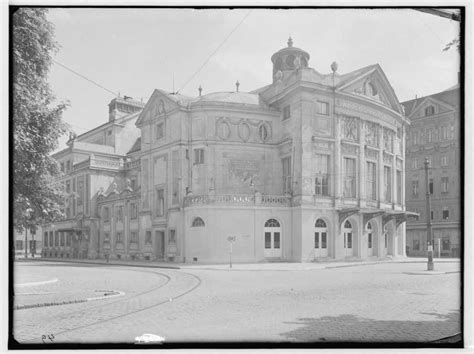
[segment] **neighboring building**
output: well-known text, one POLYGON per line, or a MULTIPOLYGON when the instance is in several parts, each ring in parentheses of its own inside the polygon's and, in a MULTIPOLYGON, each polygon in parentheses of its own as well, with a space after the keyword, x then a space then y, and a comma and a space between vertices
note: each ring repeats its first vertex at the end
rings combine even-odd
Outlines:
POLYGON ((42 250, 42 246, 41 233, 40 227, 36 232, 32 234, 32 233, 28 231, 27 236, 25 230, 21 233, 14 230, 14 255, 21 258, 25 257, 25 251, 28 253, 27 257, 41 256, 42 250), (25 246, 26 242, 28 246, 26 250, 25 250, 25 246))
POLYGON ((424 97, 404 102, 406 116, 410 119, 411 124, 407 138, 407 157, 406 192, 407 208, 420 214, 419 219, 407 222, 407 245, 409 249, 409 254, 415 256, 423 256, 427 254, 427 240, 426 189, 424 161, 427 156, 430 162, 428 187, 430 192, 432 230, 435 243, 434 254, 449 257, 459 257, 461 240, 461 188, 460 102, 460 89, 458 85, 448 90, 424 97))
MULTIPOLYGON (((171 261, 226 262, 229 256, 229 236, 235 236, 232 258, 238 262, 255 262, 267 260, 309 261, 331 259, 405 256, 405 221, 412 213, 405 210, 405 133, 408 122, 393 90, 379 65, 372 65, 341 76, 337 71, 337 64, 333 62, 331 74, 322 74, 308 67, 309 53, 294 46, 290 37, 288 46, 272 55, 273 69, 271 84, 251 92, 240 92, 238 81, 235 91, 203 94, 201 87, 197 98, 155 90, 143 110, 124 117, 130 124, 136 120, 137 131, 123 152, 101 150, 100 159, 114 161, 106 168, 95 163, 104 143, 97 142, 77 151, 73 147, 106 131, 111 122, 79 137, 64 151, 55 155, 60 162, 73 159, 72 171, 64 178, 78 184, 81 176, 86 177, 83 209, 70 210, 70 219, 48 230, 51 243, 53 233, 84 235, 82 245, 72 256, 104 257, 171 261)), ((53 256, 61 250, 55 239, 53 256)))

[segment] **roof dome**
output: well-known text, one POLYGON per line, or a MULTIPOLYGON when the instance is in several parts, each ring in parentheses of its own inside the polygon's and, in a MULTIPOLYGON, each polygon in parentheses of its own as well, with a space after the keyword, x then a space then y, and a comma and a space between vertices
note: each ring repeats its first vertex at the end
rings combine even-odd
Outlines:
POLYGON ((308 67, 308 63, 310 56, 307 52, 299 48, 293 47, 293 41, 290 36, 287 43, 288 46, 284 48, 273 54, 271 58, 273 65, 273 76, 275 82, 275 77, 281 77, 281 75, 276 75, 278 71, 294 70, 303 67, 308 67))

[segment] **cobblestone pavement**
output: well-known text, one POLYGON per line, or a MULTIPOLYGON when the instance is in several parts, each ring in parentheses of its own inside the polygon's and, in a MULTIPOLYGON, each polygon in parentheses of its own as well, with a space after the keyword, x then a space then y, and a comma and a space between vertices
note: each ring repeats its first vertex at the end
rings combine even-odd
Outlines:
MULTIPOLYGON (((416 263, 384 263, 355 267, 286 271, 220 271, 200 269, 173 270, 112 266, 80 266, 39 263, 34 265, 19 265, 16 272, 38 271, 60 279, 56 284, 65 292, 70 288, 79 288, 86 283, 126 292, 124 297, 97 302, 29 309, 14 311, 14 336, 20 342, 41 342, 41 335, 53 333, 56 342, 134 342, 134 338, 145 333, 151 333, 165 337, 167 342, 206 341, 247 341, 306 342, 361 341, 428 342, 460 332, 460 273, 428 275, 405 274, 425 269, 425 265, 416 263)), ((459 271, 459 263, 439 263, 437 271, 454 272, 459 271)))

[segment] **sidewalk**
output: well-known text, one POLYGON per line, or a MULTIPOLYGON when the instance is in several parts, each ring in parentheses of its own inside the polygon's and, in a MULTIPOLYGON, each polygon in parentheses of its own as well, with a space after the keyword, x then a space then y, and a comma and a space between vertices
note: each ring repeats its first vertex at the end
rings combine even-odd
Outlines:
MULTIPOLYGON (((427 258, 416 258, 390 258, 364 261, 358 260, 347 260, 343 261, 337 260, 333 260, 325 262, 315 262, 305 263, 287 262, 235 263, 232 264, 232 270, 251 271, 291 271, 312 270, 362 266, 367 265, 393 263, 427 263, 427 258)), ((26 262, 32 262, 37 261, 82 264, 92 264, 140 267, 174 269, 203 270, 230 270, 229 263, 222 264, 184 263, 173 263, 146 261, 111 260, 107 263, 105 259, 68 259, 46 258, 39 259, 30 259, 24 260, 18 259, 15 261, 26 262)), ((455 263, 460 264, 460 259, 456 258, 442 258, 440 259, 435 259, 433 263, 455 263)))

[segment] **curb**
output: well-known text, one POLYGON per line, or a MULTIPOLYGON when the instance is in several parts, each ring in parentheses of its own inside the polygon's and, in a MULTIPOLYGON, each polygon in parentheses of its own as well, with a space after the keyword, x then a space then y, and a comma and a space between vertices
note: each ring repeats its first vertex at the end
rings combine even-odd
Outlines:
POLYGON ((17 287, 21 287, 36 286, 48 284, 57 282, 59 280, 56 278, 54 278, 52 279, 40 282, 23 283, 19 284, 15 284, 12 286, 17 287))
POLYGON ((66 263, 77 264, 90 264, 108 266, 123 266, 138 267, 153 268, 176 269, 181 269, 181 267, 177 266, 172 266, 156 264, 144 264, 122 263, 111 262, 107 263, 90 261, 67 261, 63 259, 62 260, 54 259, 50 259, 44 258, 38 261, 49 262, 66 263))

